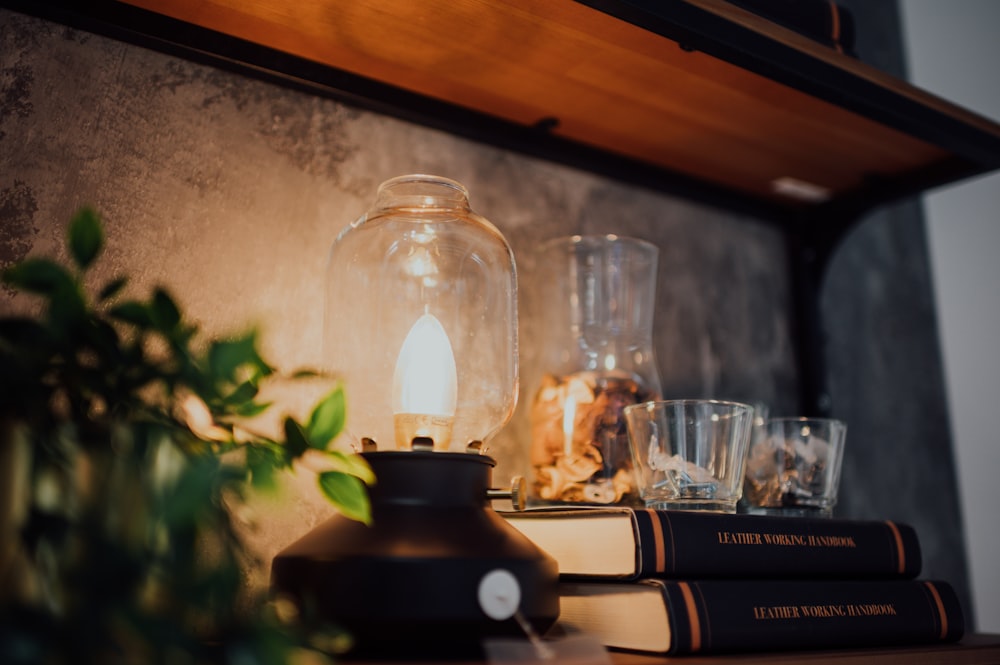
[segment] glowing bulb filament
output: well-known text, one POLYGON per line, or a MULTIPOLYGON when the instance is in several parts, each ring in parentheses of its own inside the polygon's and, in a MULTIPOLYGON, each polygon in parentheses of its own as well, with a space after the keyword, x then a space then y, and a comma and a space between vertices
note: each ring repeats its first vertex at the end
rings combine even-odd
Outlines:
POLYGON ((424 313, 414 324, 405 338, 396 363, 393 380, 393 407, 396 444, 398 449, 410 449, 414 437, 429 437, 434 441, 434 450, 445 450, 449 447, 457 402, 457 368, 450 340, 439 320, 430 313, 424 313))

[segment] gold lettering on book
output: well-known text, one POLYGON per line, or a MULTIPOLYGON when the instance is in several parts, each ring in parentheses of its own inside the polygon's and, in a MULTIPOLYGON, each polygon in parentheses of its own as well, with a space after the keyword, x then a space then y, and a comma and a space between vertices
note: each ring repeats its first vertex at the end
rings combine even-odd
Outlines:
POLYGON ((838 604, 787 606, 759 606, 753 607, 753 615, 755 620, 798 619, 805 618, 829 618, 850 617, 893 616, 898 615, 894 604, 880 603, 866 603, 864 604, 838 604))
POLYGON ((808 538, 809 546, 846 548, 856 548, 857 546, 853 536, 830 536, 810 535, 808 538))
POLYGON ((717 538, 719 543, 725 545, 765 545, 807 547, 844 548, 856 548, 857 544, 853 536, 828 536, 807 534, 739 532, 717 531, 717 538))
POLYGON ((794 606, 759 606, 753 608, 754 619, 759 620, 784 619, 796 619, 801 618, 798 607, 794 606))
POLYGON ((848 616, 848 611, 845 605, 805 605, 801 607, 802 614, 807 617, 822 618, 827 618, 848 616))
POLYGON ((893 604, 877 603, 863 604, 848 605, 847 608, 850 616, 895 616, 897 612, 893 604))
POLYGON ((720 544, 758 545, 762 543, 761 538, 762 534, 750 532, 725 532, 721 531, 717 533, 720 544))
POLYGON ((770 545, 793 546, 807 546, 808 544, 806 537, 798 534, 763 534, 764 542, 770 545))

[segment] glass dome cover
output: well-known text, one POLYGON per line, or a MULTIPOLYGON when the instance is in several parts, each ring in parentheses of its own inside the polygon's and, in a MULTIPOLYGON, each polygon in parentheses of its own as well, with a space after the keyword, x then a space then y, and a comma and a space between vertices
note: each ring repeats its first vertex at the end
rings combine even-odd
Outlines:
POLYGON ((516 271, 512 250, 500 232, 488 221, 471 210, 466 189, 454 180, 418 173, 389 179, 379 187, 374 206, 342 231, 333 243, 327 264, 323 360, 329 370, 343 377, 348 403, 345 432, 359 444, 362 437, 375 440, 380 449, 410 449, 414 437, 431 437, 435 450, 465 450, 471 441, 487 442, 511 419, 518 393, 516 271))

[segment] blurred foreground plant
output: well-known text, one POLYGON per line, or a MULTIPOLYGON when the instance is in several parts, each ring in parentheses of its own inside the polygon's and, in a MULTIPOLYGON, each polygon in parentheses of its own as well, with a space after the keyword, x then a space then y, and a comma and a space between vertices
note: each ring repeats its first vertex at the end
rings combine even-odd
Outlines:
MULTIPOLYGON (((94 297, 87 294, 84 278, 105 244, 102 226, 93 210, 82 209, 68 226, 69 268, 46 258, 29 258, 2 273, 5 285, 42 298, 38 317, 0 317, 0 663, 286 663, 312 654, 311 645, 329 645, 331 635, 299 634, 266 597, 242 599, 241 569, 255 564, 231 516, 254 490, 273 486, 276 474, 310 451, 326 458, 320 489, 343 514, 363 522, 371 519, 365 484, 375 481, 363 458, 328 449, 344 425, 344 394, 338 386, 317 404, 304 423, 285 415, 280 439, 254 433, 240 425, 274 407, 259 400, 260 384, 275 371, 258 353, 256 332, 195 346, 196 332, 167 292, 157 288, 147 300, 121 299, 125 277, 106 283, 94 297)), ((305 372, 292 376, 295 380, 315 375, 305 372)))

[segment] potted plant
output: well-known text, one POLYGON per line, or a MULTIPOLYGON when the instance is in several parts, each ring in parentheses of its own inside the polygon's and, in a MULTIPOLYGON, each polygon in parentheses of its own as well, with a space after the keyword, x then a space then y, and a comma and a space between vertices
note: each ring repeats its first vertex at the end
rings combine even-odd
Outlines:
MULTIPOLYGON (((326 470, 319 474, 320 489, 343 514, 361 521, 371 520, 365 484, 375 481, 364 459, 329 448, 344 425, 344 392, 335 387, 301 420, 284 415, 281 437, 254 433, 246 422, 275 406, 261 400, 260 385, 277 372, 259 353, 256 332, 199 342, 198 333, 166 290, 157 287, 147 299, 125 298, 126 277, 111 280, 90 296, 86 277, 105 244, 102 224, 93 209, 81 209, 68 225, 69 266, 46 258, 28 258, 3 273, 3 284, 39 298, 38 315, 0 317, 0 663, 286 663, 295 655, 326 652, 343 637, 334 626, 326 636, 302 633, 285 616, 281 605, 264 596, 242 599, 240 575, 252 556, 232 516, 253 492, 273 487, 276 475, 307 453, 326 457, 326 470)), ((314 376, 301 371, 292 380, 314 376)))

